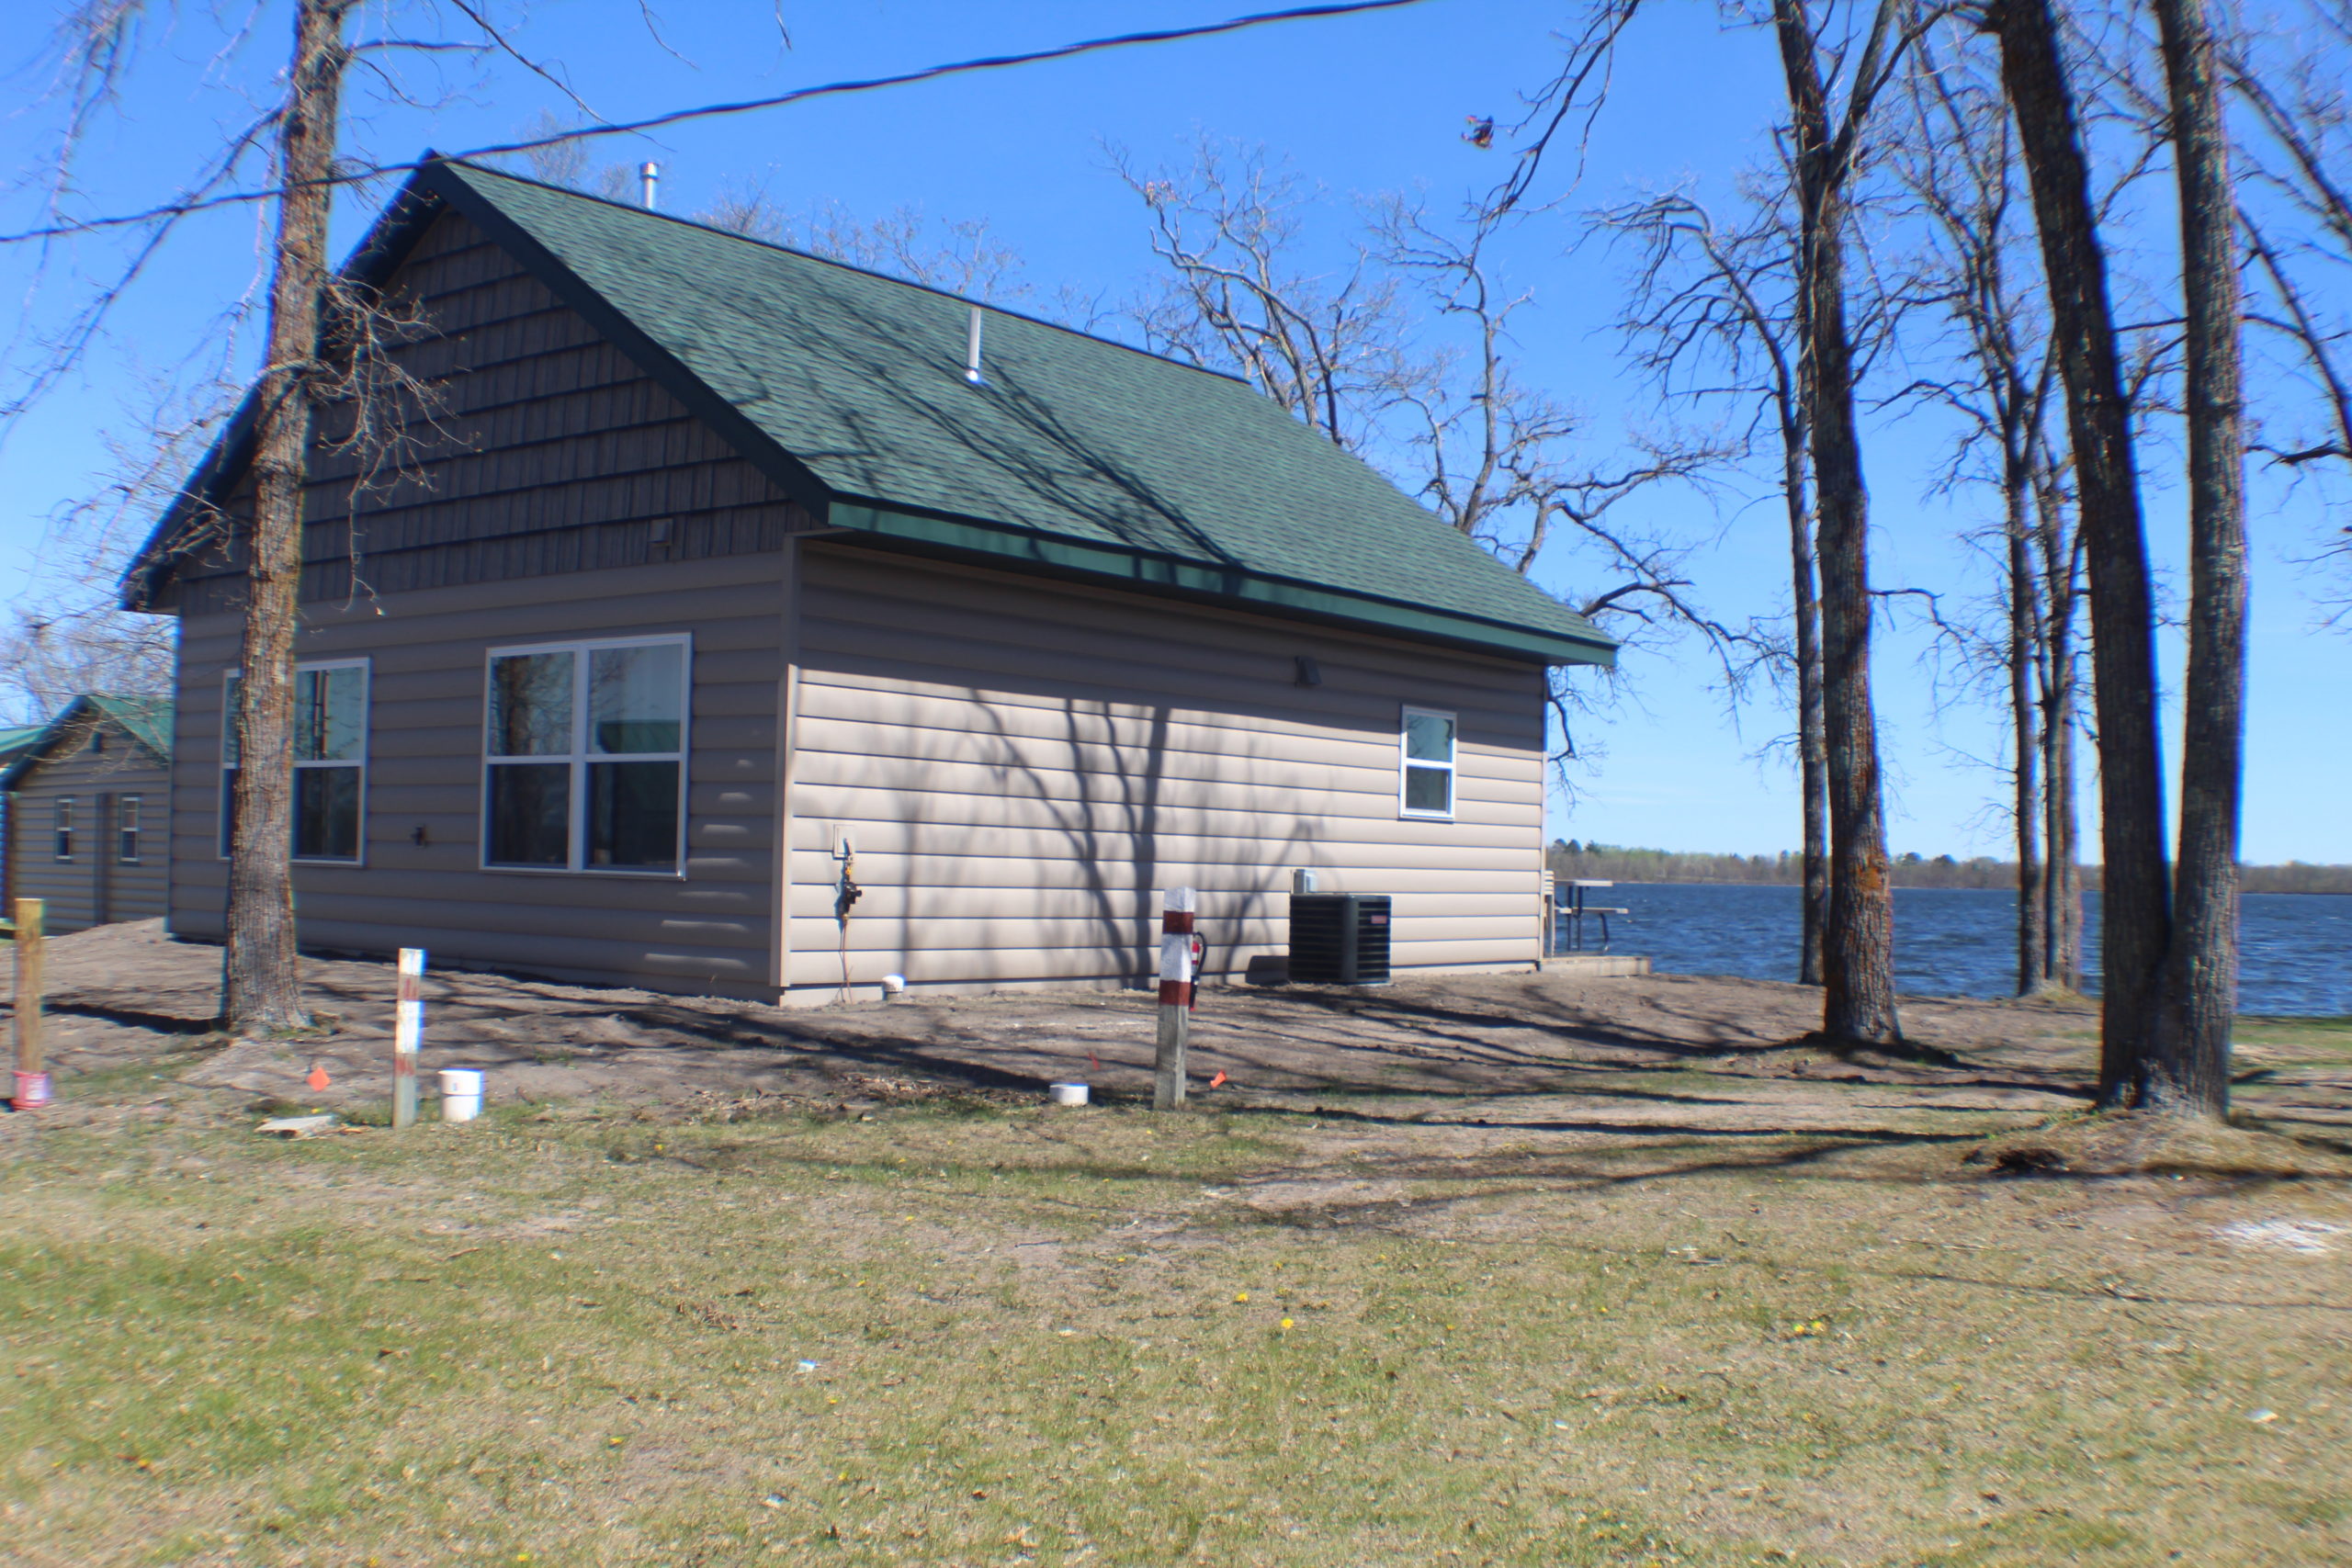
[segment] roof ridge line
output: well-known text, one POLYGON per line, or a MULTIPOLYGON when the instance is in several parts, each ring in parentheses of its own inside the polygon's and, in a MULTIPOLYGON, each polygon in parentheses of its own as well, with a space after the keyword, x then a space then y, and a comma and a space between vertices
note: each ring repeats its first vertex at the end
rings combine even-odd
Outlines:
POLYGON ((524 175, 461 157, 437 156, 430 161, 542 189, 561 196, 604 205, 639 217, 655 219, 936 296, 1160 362, 1248 387, 1253 384, 1238 373, 1176 357, 989 300, 975 299, 938 286, 748 234, 697 219, 640 207, 619 199, 524 175))

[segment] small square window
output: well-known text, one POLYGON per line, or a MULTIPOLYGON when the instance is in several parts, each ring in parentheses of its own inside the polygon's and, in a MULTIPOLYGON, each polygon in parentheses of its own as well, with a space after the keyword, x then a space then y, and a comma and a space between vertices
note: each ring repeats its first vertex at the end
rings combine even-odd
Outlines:
POLYGON ((1451 712, 1406 706, 1400 724, 1399 813, 1405 817, 1451 819, 1454 812, 1456 761, 1456 716, 1451 712))

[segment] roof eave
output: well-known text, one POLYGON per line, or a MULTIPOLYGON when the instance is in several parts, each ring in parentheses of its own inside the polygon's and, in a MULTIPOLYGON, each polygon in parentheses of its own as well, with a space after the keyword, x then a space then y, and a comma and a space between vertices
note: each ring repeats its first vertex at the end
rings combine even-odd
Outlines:
POLYGON ((869 498, 843 498, 834 502, 830 519, 834 530, 911 553, 958 558, 1099 584, 1117 586, 1348 626, 1544 665, 1614 666, 1617 643, 1596 630, 1589 637, 1354 593, 1230 565, 1221 566, 1131 547, 1104 544, 975 519, 909 511, 869 498))

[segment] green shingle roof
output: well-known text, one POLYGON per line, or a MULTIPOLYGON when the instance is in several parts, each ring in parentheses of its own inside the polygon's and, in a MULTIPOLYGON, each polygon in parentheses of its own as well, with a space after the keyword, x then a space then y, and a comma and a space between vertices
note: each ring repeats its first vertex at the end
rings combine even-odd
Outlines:
POLYGON ((175 700, 167 696, 132 695, 129 696, 92 694, 86 699, 92 706, 113 719, 161 761, 168 761, 172 750, 175 700))
POLYGON ((995 309, 985 311, 982 385, 965 378, 969 300, 701 226, 461 164, 432 164, 418 183, 557 268, 583 288, 814 479, 828 522, 919 541, 1025 558, 1046 568, 1122 576, 1333 615, 1558 661, 1607 662, 1613 641, 1414 503, 1368 467, 1238 380, 995 309))
POLYGON ((0 731, 0 790, 14 789, 21 776, 49 753, 54 744, 92 714, 112 720, 160 762, 168 763, 171 758, 175 705, 171 697, 86 694, 74 698, 49 724, 0 731))

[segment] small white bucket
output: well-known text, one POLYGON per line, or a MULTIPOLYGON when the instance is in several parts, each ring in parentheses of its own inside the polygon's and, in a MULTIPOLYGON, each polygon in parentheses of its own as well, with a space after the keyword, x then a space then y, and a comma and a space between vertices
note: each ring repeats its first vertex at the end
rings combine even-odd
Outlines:
POLYGON ((1082 1106, 1089 1103, 1090 1093, 1089 1085, 1081 1082, 1059 1082, 1049 1085, 1051 1103, 1062 1106, 1082 1106))
POLYGON ((447 1122, 465 1122, 476 1119, 481 1109, 484 1076, 481 1071, 469 1069, 442 1069, 439 1073, 442 1099, 442 1118, 447 1122))

